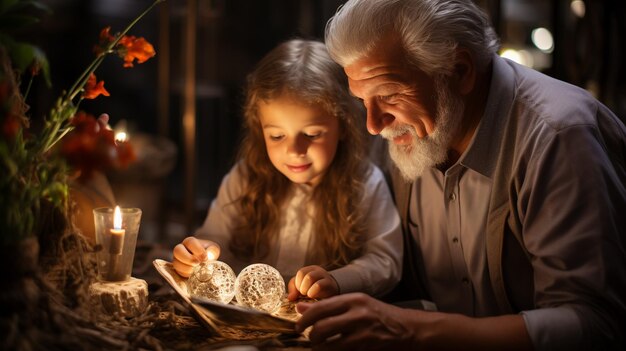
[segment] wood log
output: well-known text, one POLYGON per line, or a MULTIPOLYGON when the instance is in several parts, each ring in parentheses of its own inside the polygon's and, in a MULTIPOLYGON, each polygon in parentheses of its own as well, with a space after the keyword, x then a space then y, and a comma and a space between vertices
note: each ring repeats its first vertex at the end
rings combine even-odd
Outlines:
POLYGON ((144 280, 131 277, 129 280, 118 282, 108 282, 98 281, 90 285, 89 290, 89 299, 94 308, 98 308, 101 313, 112 314, 117 314, 124 317, 134 317, 142 313, 148 305, 148 283, 144 280))

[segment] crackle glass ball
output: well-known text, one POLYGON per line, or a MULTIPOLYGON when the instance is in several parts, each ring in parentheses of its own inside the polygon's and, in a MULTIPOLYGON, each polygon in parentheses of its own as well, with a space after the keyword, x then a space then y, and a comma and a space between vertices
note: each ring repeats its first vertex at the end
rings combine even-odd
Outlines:
POLYGON ((198 265, 194 268, 190 277, 187 282, 187 286, 189 294, 206 298, 210 300, 228 304, 233 298, 235 294, 235 285, 236 275, 229 265, 220 261, 207 261, 198 265))
POLYGON ((257 263, 245 267, 238 275, 235 282, 235 294, 238 304, 270 313, 276 312, 280 308, 285 291, 285 283, 280 273, 272 266, 265 264, 257 263))

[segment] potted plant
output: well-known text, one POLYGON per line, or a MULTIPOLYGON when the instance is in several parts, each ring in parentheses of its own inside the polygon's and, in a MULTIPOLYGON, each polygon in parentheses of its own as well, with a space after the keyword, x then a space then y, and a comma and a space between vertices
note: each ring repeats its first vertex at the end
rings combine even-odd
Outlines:
POLYGON ((0 247, 0 259, 7 269, 0 294, 0 339, 16 348, 26 342, 23 338, 9 339, 3 333, 4 328, 18 332, 29 324, 19 319, 28 318, 23 312, 51 302, 42 301, 46 294, 58 293, 64 303, 72 299, 63 299, 65 291, 47 291, 57 287, 45 279, 51 265, 41 266, 41 251, 63 256, 68 250, 64 246, 68 234, 75 235, 78 229, 72 225, 72 205, 69 200, 71 180, 79 177, 86 179, 95 171, 109 167, 123 166, 134 159, 130 144, 116 141, 105 116, 98 119, 81 110, 81 102, 110 94, 94 73, 108 55, 121 57, 125 68, 144 62, 156 54, 149 41, 128 34, 129 30, 156 5, 165 0, 156 0, 119 33, 112 34, 110 28, 103 29, 100 33, 93 60, 69 89, 65 90, 50 109, 39 128, 32 128, 27 101, 32 80, 39 76, 50 84, 49 65, 45 55, 37 46, 16 39, 15 31, 36 23, 41 15, 51 12, 42 2, 35 0, 0 0, 0 247))

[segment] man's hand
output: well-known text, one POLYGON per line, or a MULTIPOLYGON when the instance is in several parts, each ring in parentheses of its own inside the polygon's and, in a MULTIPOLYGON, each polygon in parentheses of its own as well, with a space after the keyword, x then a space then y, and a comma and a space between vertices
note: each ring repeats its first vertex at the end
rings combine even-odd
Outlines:
POLYGON ((316 299, 320 298, 324 298, 336 295, 339 293, 339 288, 334 278, 324 269, 322 267, 313 265, 304 267, 297 272, 296 276, 290 279, 288 286, 288 300, 293 301, 297 299, 301 295, 316 299))
POLYGON ((296 331, 301 332, 312 325, 309 337, 314 350, 434 350, 532 350, 533 346, 526 328, 524 318, 520 314, 489 317, 474 318, 459 314, 406 309, 387 304, 361 293, 352 293, 333 297, 312 303, 298 303, 295 308, 303 315, 296 323, 296 331))
POLYGON ((407 320, 407 310, 391 305, 382 302, 362 293, 353 293, 338 296, 312 303, 297 303, 297 311, 303 314, 301 318, 296 324, 296 330, 302 333, 308 326, 313 326, 309 337, 314 349, 329 350, 403 350, 414 349, 412 344, 414 331, 410 329, 410 325, 407 320))
POLYGON ((173 252, 173 266, 177 273, 182 276, 188 278, 195 266, 207 260, 216 260, 219 256, 221 251, 219 245, 212 241, 200 239, 192 236, 186 238, 179 244, 174 247, 173 252))

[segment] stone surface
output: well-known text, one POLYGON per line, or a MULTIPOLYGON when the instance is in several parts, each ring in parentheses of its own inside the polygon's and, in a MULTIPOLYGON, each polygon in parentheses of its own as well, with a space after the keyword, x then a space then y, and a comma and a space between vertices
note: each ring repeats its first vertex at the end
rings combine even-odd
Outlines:
POLYGON ((120 282, 106 282, 98 281, 89 286, 89 292, 90 301, 94 308, 99 308, 102 313, 114 314, 118 314, 125 317, 133 317, 142 313, 148 305, 148 283, 144 280, 131 277, 130 279, 120 282))

